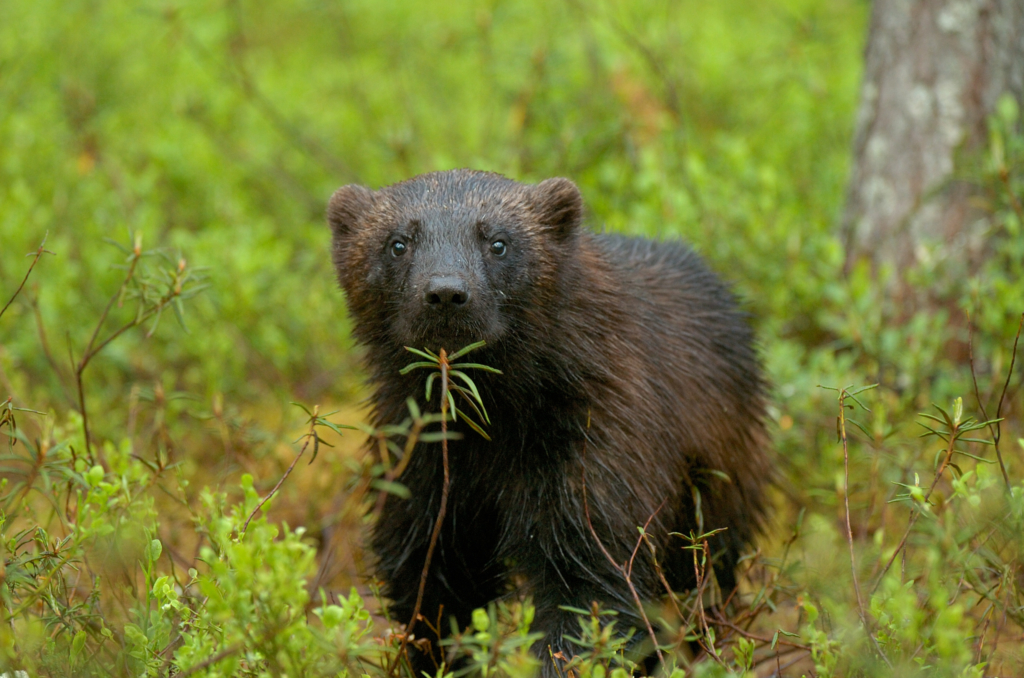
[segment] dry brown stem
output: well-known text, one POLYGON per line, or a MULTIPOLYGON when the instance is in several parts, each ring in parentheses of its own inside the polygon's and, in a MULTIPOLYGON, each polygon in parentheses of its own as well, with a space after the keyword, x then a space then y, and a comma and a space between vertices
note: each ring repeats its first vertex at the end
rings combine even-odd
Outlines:
MULTIPOLYGON (((43 253, 55 254, 45 248, 45 244, 48 232, 44 237, 42 242, 34 253, 33 259, 20 284, 12 296, 0 311, 1 318, 8 308, 23 289, 30 275, 36 264, 41 257, 43 253)), ((29 256, 33 256, 31 253, 29 256)))
POLYGON ((440 391, 441 407, 443 482, 440 507, 431 536, 423 568, 421 574, 416 600, 411 618, 407 625, 400 644, 396 660, 389 673, 393 675, 399 665, 402 657, 406 651, 415 623, 419 617, 433 554, 436 546, 446 513, 450 483, 447 431, 448 394, 449 384, 448 375, 449 363, 446 351, 442 348, 439 352, 439 364, 441 375, 441 387, 440 391))
POLYGON ((632 568, 634 560, 647 528, 654 518, 667 502, 663 501, 647 520, 635 547, 627 564, 619 564, 610 554, 597 534, 593 526, 590 515, 586 491, 586 469, 585 465, 586 453, 586 444, 584 441, 583 458, 582 488, 585 514, 590 531, 600 549, 610 563, 623 577, 630 591, 654 646, 655 651, 660 663, 664 666, 664 657, 659 647, 656 635, 633 583, 631 579, 632 568))
POLYGON ((1021 333, 1024 328, 1024 313, 1022 313, 1011 354, 1011 360, 1007 375, 999 399, 994 420, 989 419, 978 388, 973 352, 973 324, 968 314, 968 321, 969 339, 968 343, 970 368, 976 399, 985 420, 989 422, 989 427, 993 437, 993 445, 996 451, 997 459, 1004 481, 1007 492, 1011 492, 1011 484, 999 445, 1001 434, 1000 417, 1001 411, 1014 369, 1017 350, 1021 333))
POLYGON ((302 447, 288 468, 283 475, 267 495, 261 499, 251 512, 246 521, 239 536, 241 538, 245 534, 250 523, 262 506, 273 497, 294 469, 298 461, 303 455, 311 441, 318 445, 318 435, 315 430, 318 419, 319 406, 314 406, 312 414, 310 418, 310 426, 308 431, 303 437, 305 441, 302 447))

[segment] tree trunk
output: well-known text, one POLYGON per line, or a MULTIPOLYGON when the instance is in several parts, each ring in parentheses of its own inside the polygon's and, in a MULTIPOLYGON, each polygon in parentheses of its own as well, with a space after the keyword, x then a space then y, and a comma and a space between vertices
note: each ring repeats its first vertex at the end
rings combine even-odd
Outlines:
POLYGON ((1001 95, 1008 92, 1020 102, 1024 96, 1024 0, 875 0, 872 11, 854 145, 854 160, 842 225, 847 247, 847 270, 858 261, 868 259, 875 274, 881 266, 890 265, 898 272, 936 255, 935 245, 946 247, 939 256, 962 257, 965 267, 982 248, 978 218, 971 205, 972 186, 954 177, 955 162, 961 154, 981 151, 987 143, 986 122, 1001 95))

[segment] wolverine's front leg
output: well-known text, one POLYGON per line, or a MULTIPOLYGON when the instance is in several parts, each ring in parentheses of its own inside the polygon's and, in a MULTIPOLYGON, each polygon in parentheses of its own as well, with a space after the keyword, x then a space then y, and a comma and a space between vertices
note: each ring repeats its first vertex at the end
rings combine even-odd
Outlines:
MULTIPOLYGON (((409 646, 409 659, 414 676, 433 675, 445 659, 438 642, 449 634, 453 616, 459 629, 469 626, 473 609, 485 606, 500 595, 504 581, 504 573, 494 557, 497 531, 493 525, 487 525, 487 516, 476 511, 472 521, 464 508, 455 504, 449 507, 426 574, 418 619, 406 630, 418 639, 427 639, 430 647, 424 651, 419 643, 409 646)), ((377 556, 377 573, 384 583, 383 594, 391 600, 389 615, 397 622, 409 625, 416 606, 438 508, 416 497, 404 499, 391 495, 387 499, 373 533, 373 547, 377 556)))

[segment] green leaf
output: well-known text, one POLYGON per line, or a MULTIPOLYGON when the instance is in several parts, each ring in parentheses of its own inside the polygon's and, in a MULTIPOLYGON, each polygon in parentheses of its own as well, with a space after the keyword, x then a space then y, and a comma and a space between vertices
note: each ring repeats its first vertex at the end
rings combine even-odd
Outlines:
POLYGON ((848 392, 847 397, 855 402, 859 406, 866 411, 871 412, 870 408, 866 406, 858 399, 854 393, 848 392))
POLYGON ((472 394, 468 392, 463 388, 455 385, 451 390, 457 392, 476 414, 479 417, 489 424, 489 418, 483 405, 480 401, 474 398, 472 394))
POLYGON ((74 634, 71 646, 71 657, 74 661, 80 655, 85 644, 87 637, 84 630, 80 630, 74 634))
POLYGON ((457 421, 457 415, 458 411, 455 404, 454 396, 453 392, 449 390, 446 395, 448 400, 449 411, 451 414, 453 421, 457 421))
POLYGON ((449 355, 448 357, 449 363, 470 352, 486 345, 485 341, 482 340, 466 346, 456 352, 449 355))
POLYGON ((442 440, 458 440, 463 438, 462 434, 456 431, 450 431, 444 432, 436 431, 438 432, 422 433, 419 437, 419 441, 426 443, 439 442, 442 440))
POLYGON ((438 355, 425 348, 422 351, 408 346, 403 347, 408 351, 414 354, 429 360, 436 366, 439 362, 440 359, 438 355))
POLYGON ((873 437, 872 433, 863 425, 859 422, 852 418, 847 417, 846 421, 851 424, 857 428, 866 435, 869 439, 873 437))
POLYGON ((180 296, 176 296, 172 302, 172 306, 179 325, 186 334, 189 334, 189 330, 186 323, 183 303, 180 296))
POLYGON ((716 477, 722 480, 727 483, 732 484, 732 480, 730 476, 726 473, 720 470, 716 469, 702 469, 711 475, 716 477))
POLYGON ((989 460, 966 452, 961 450, 954 450, 954 453, 957 454, 968 457, 982 463, 991 464, 997 463, 993 460, 989 460))
MULTIPOLYGON (((318 417, 316 421, 316 425, 326 427, 338 434, 339 436, 343 435, 342 429, 353 430, 357 430, 356 427, 342 424, 336 424, 328 420, 321 417, 318 417)), ((325 442, 324 444, 333 447, 333 446, 325 442)))
POLYGON ((416 369, 427 368, 436 369, 438 364, 431 362, 421 362, 423 361, 411 363, 400 370, 400 374, 405 375, 416 369))
POLYGON ((433 382, 434 382, 435 378, 439 376, 440 372, 432 372, 427 378, 425 388, 425 398, 428 403, 430 402, 433 382))
POLYGON ((460 378, 470 389, 475 399, 478 403, 482 403, 479 391, 471 378, 463 372, 458 370, 450 370, 449 373, 450 377, 460 378))
POLYGON ((451 368, 463 369, 477 369, 501 375, 504 373, 500 370, 483 364, 473 363, 459 363, 450 365, 451 368))
POLYGON ((299 402, 291 401, 290 404, 298 407, 304 411, 308 416, 313 417, 312 413, 306 406, 299 402))
MULTIPOLYGON (((955 426, 952 418, 949 413, 939 406, 933 403, 932 406, 942 414, 944 418, 944 422, 951 428, 955 426)), ((928 416, 927 414, 922 416, 928 416)))
POLYGON ((411 497, 411 491, 404 485, 398 482, 381 479, 376 479, 369 484, 374 489, 398 496, 399 498, 408 499, 411 497))
POLYGON ((465 423, 470 426, 470 428, 483 437, 486 441, 491 441, 490 436, 484 431, 485 430, 470 418, 465 415, 465 413, 459 412, 462 416, 465 423))
POLYGON ((472 611, 472 627, 478 632, 483 632, 487 630, 490 624, 490 619, 486 610, 479 608, 472 611))

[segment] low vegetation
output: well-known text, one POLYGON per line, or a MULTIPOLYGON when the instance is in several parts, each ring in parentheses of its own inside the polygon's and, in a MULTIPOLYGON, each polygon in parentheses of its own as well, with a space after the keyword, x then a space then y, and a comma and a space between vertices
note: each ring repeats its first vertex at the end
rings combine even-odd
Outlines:
MULTIPOLYGON (((432 8, 395 0, 381 3, 93 3, 79 7, 43 0, 0 8, 0 251, 0 671, 38 676, 399 676, 406 638, 377 593, 360 540, 383 492, 401 493, 401 462, 424 436, 439 435, 441 405, 378 431, 362 431, 360 371, 327 253, 323 208, 334 187, 354 180, 377 186, 427 170, 469 165, 531 180, 565 174, 581 184, 595 228, 688 239, 736 286, 754 320, 774 389, 771 414, 780 474, 773 525, 742 565, 739 591, 718 591, 706 556, 716 534, 679 536, 679 548, 691 549, 701 585, 696 592, 669 592, 646 608, 666 676, 1010 676, 1024 673, 1024 445, 1021 326, 1024 310, 1024 138, 1019 107, 1007 98, 991 121, 989 148, 961 159, 957 178, 979 187, 987 259, 966 271, 955 247, 929 247, 915 271, 847 271, 835 227, 845 185, 866 7, 856 0, 689 3, 452 3, 432 8), (367 433, 381 455, 362 452, 367 433)), ((529 600, 511 599, 477 614, 447 642, 458 671, 525 678, 536 672, 529 600)), ((620 629, 613 613, 580 609, 579 653, 564 670, 575 678, 622 678, 642 669, 628 647, 654 648, 649 629, 620 629)), ((655 558, 639 525, 635 558, 655 558)))

